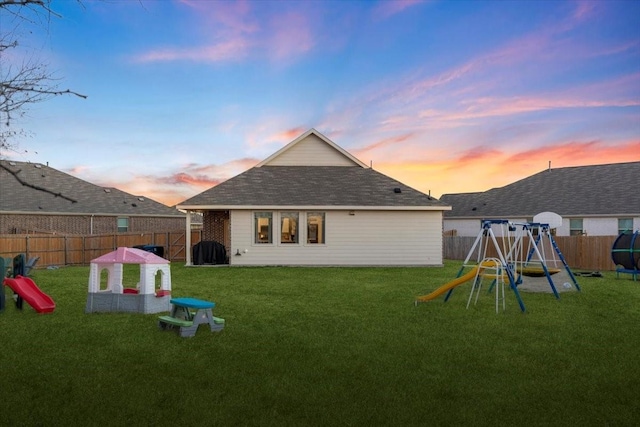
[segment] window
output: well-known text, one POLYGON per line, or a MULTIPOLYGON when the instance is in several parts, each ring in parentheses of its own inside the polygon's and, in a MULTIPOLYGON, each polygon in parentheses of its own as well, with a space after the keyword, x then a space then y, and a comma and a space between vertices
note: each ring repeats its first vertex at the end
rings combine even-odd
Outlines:
POLYGON ((117 221, 117 231, 120 232, 125 232, 129 231, 129 218, 118 218, 117 221))
POLYGON ((628 231, 629 232, 633 231, 633 219, 631 218, 621 218, 619 219, 618 220, 618 234, 621 234, 628 231))
POLYGON ((280 215, 281 222, 280 223, 280 231, 281 235, 280 242, 283 244, 298 243, 298 212, 282 212, 280 215))
POLYGON ((307 215, 307 243, 312 244, 325 244, 325 213, 321 212, 308 212, 307 215))
POLYGON ((585 234, 583 230, 583 220, 581 219, 570 219, 570 235, 572 236, 585 234))
POLYGON ((254 219, 255 229, 254 227, 255 244, 272 243, 272 212, 254 212, 254 219))

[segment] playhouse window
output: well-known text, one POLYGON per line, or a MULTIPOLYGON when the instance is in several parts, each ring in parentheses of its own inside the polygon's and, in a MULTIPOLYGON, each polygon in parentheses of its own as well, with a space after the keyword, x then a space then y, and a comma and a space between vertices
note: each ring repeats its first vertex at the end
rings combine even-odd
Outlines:
POLYGON ((579 218, 580 219, 570 219, 570 235, 572 236, 581 235, 585 234, 583 230, 583 219, 579 218))
POLYGON ((272 243, 272 219, 273 215, 272 212, 254 212, 254 229, 255 243, 257 244, 272 243))
POLYGON ((618 221, 618 234, 621 234, 625 232, 629 232, 633 231, 633 219, 631 218, 619 218, 618 221))
POLYGON ((298 220, 298 212, 281 212, 280 217, 280 229, 281 237, 280 242, 283 244, 294 243, 298 243, 298 235, 299 231, 298 220))
POLYGON ((307 212, 307 244, 325 244, 325 212, 307 212))
POLYGON ((117 231, 120 232, 125 232, 129 231, 129 218, 118 218, 117 221, 117 231))

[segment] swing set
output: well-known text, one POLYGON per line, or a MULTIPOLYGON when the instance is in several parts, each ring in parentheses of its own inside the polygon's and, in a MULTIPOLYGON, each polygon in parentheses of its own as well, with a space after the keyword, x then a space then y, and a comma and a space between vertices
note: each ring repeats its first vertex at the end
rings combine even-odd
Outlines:
POLYGON ((581 290, 563 255, 552 236, 549 223, 536 222, 518 223, 503 219, 485 219, 478 234, 454 280, 442 286, 429 294, 417 297, 415 303, 430 301, 444 294, 446 303, 455 288, 469 281, 473 283, 467 303, 468 309, 472 301, 477 304, 484 281, 490 280, 488 291, 495 289, 495 303, 496 313, 506 308, 505 295, 505 288, 507 284, 514 294, 522 312, 527 311, 517 286, 523 283, 523 277, 545 277, 555 297, 560 298, 555 284, 551 276, 564 269, 578 291, 581 290), (501 242, 499 242, 493 229, 500 227, 501 242))

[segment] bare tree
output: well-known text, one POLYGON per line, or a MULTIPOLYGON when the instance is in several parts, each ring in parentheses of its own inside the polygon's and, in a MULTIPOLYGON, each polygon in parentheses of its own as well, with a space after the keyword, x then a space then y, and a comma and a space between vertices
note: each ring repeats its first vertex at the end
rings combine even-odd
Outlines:
POLYGON ((30 104, 41 102, 56 96, 69 95, 86 98, 86 96, 71 90, 59 88, 59 81, 48 68, 47 64, 41 61, 30 52, 21 52, 20 39, 22 32, 33 26, 48 26, 52 18, 62 17, 51 9, 51 0, 0 0, 0 149, 12 148, 15 144, 15 137, 24 133, 23 129, 16 129, 14 124, 16 119, 23 116, 30 104))

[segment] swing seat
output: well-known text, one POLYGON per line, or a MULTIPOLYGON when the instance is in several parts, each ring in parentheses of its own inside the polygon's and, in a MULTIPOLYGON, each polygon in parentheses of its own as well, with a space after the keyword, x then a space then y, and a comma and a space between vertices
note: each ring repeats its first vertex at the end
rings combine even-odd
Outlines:
MULTIPOLYGON (((519 271, 522 275, 530 277, 540 277, 545 276, 545 274, 544 269, 536 267, 526 267, 519 269, 519 271)), ((561 271, 559 270, 561 269, 554 268, 547 268, 549 275, 553 275, 561 271)))

